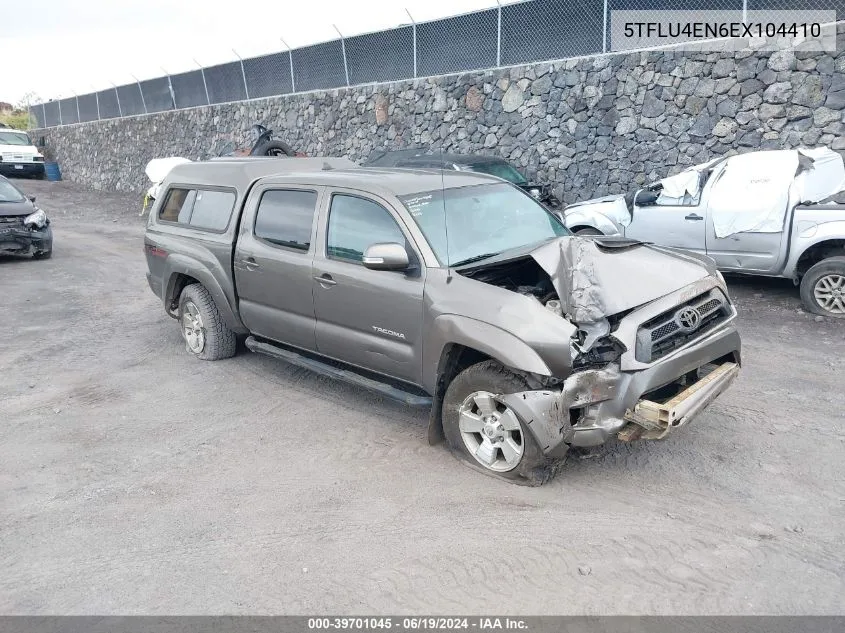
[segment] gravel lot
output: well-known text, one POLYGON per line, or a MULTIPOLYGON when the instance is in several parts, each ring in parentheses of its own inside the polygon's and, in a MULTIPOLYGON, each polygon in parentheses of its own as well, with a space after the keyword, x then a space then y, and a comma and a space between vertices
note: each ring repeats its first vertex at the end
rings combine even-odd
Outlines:
POLYGON ((146 286, 139 198, 89 192, 68 183, 21 181, 52 217, 56 244, 51 261, 0 258, 0 535, 0 614, 231 614, 396 613, 534 614, 845 614, 845 323, 805 315, 791 282, 731 280, 744 340, 744 369, 736 385, 691 425, 663 442, 614 445, 572 458, 553 482, 537 490, 502 483, 461 466, 445 449, 425 443, 427 414, 249 352, 223 362, 202 363, 187 356, 178 329, 146 286))

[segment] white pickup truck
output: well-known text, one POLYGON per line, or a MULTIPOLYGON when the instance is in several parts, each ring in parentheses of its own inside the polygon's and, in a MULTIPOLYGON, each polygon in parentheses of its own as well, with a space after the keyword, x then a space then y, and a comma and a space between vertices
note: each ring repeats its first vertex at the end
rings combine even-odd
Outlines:
POLYGON ((14 176, 25 175, 43 177, 45 173, 44 157, 33 144, 27 133, 3 126, 0 130, 0 175, 14 176))
POLYGON ((720 158, 695 166, 627 195, 609 196, 570 205, 563 212, 566 226, 579 235, 619 235, 705 254, 714 259, 720 271, 789 278, 800 284, 801 299, 807 309, 816 314, 845 318, 845 167, 839 154, 825 148, 821 149, 761 151, 720 158))

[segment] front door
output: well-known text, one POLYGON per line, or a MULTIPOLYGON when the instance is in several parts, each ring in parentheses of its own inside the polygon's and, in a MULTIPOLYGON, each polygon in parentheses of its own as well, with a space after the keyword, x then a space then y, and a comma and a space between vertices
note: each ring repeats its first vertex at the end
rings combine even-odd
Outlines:
POLYGON ((635 201, 631 223, 625 230, 625 236, 665 246, 673 247, 705 253, 705 211, 699 204, 658 204, 656 200, 651 204, 642 206, 635 201))
POLYGON ((327 228, 319 235, 320 245, 314 263, 314 300, 317 323, 317 349, 322 354, 373 371, 416 384, 421 382, 421 357, 423 306, 424 268, 413 244, 396 213, 384 202, 357 192, 334 191, 327 207, 328 221, 319 223, 327 228), (378 271, 365 268, 361 262, 364 251, 373 243, 395 242, 406 245, 412 265, 408 271, 378 271))
POLYGON ((313 278, 314 240, 316 211, 322 188, 299 188, 276 185, 262 187, 252 194, 243 218, 234 259, 235 278, 239 299, 239 310, 244 324, 256 335, 312 351, 316 349, 315 328, 316 324, 313 300, 313 278))

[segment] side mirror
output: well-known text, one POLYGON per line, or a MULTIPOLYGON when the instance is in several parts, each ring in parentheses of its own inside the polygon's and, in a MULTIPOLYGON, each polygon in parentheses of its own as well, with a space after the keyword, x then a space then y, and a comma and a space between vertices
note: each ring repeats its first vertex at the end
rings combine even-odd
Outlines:
POLYGON ((391 271, 406 270, 409 266, 409 258, 406 250, 403 245, 396 243, 377 243, 369 246, 363 254, 362 263, 366 268, 374 270, 387 270, 391 271))
POLYGON ((34 196, 27 196, 28 200, 32 203, 35 203, 36 199, 36 197, 34 196))

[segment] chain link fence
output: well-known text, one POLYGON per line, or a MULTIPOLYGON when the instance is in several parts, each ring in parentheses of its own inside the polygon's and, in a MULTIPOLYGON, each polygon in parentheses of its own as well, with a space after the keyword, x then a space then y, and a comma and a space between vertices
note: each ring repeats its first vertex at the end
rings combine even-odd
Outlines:
POLYGON ((839 16, 845 13, 845 0, 527 0, 428 22, 412 23, 388 30, 344 38, 258 57, 249 58, 120 86, 95 93, 34 105, 29 109, 40 128, 309 91, 369 83, 407 79, 611 52, 610 31, 611 13, 620 10, 656 11, 677 10, 713 11, 714 18, 726 11, 802 10, 810 13, 835 10, 839 16))

